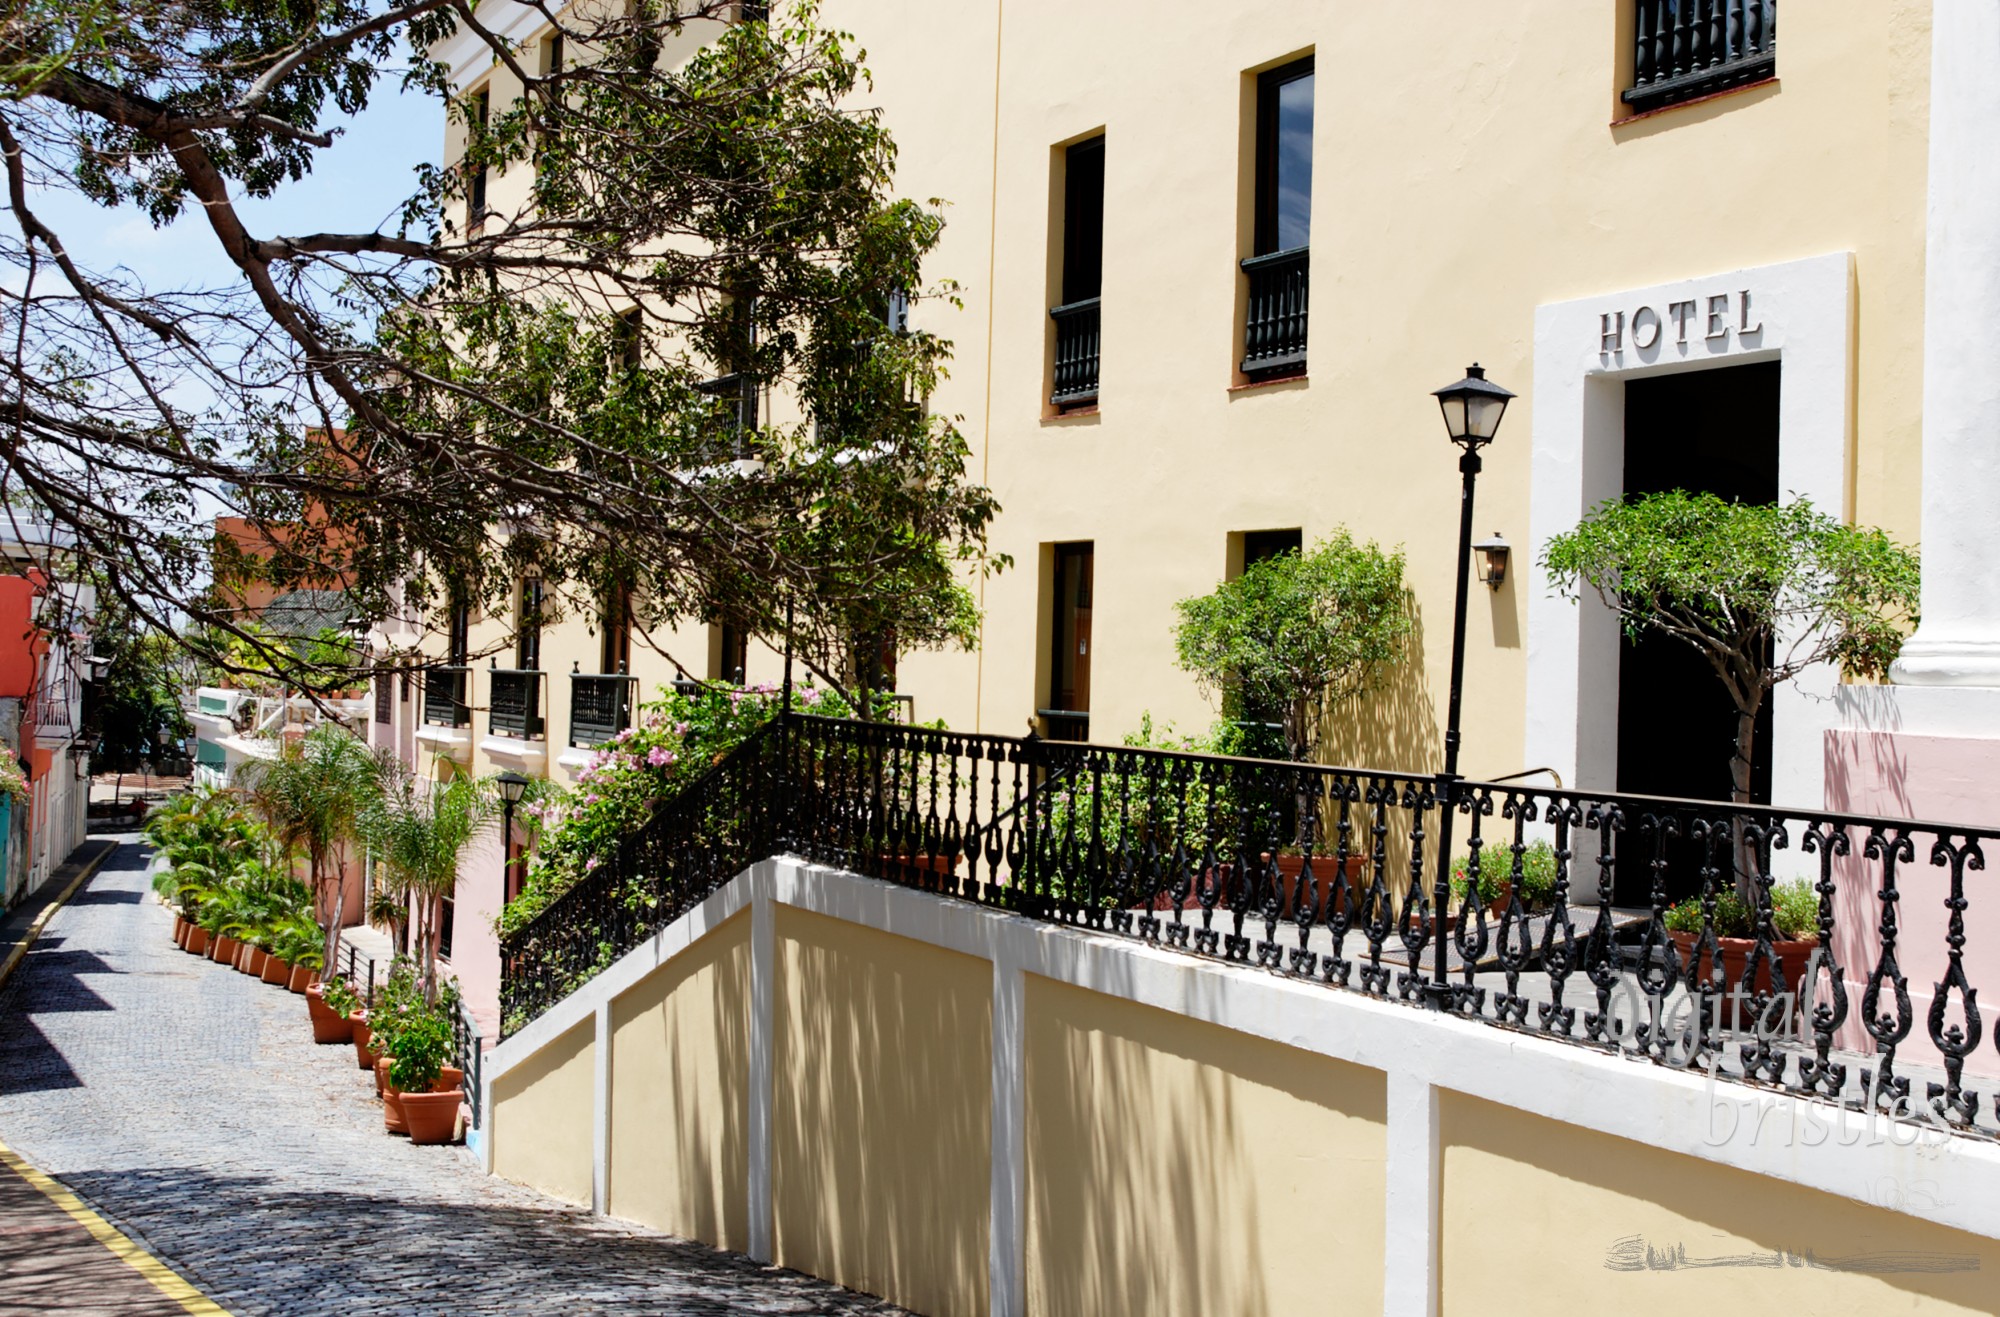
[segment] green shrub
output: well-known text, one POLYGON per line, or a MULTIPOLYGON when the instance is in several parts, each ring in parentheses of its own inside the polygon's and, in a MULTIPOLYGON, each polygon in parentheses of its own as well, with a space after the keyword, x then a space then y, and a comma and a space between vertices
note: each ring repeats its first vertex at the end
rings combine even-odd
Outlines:
MULTIPOLYGON (((1531 911, 1545 909, 1553 901, 1557 871, 1556 857, 1552 845, 1544 840, 1528 843, 1522 854, 1522 879, 1520 896, 1524 907, 1531 911)), ((1511 844, 1492 844, 1482 848, 1478 898, 1481 904, 1490 905, 1502 898, 1512 877, 1513 863, 1511 844)), ((1460 857, 1454 862, 1450 884, 1454 908, 1460 906, 1465 899, 1470 857, 1460 857)))
MULTIPOLYGON (((1773 928, 1778 937, 1787 940, 1817 940, 1818 896, 1811 883, 1802 878, 1774 884, 1771 890, 1773 928)), ((1755 915, 1753 907, 1730 889, 1716 893, 1713 929, 1718 936, 1746 938, 1755 936, 1755 915)), ((1703 918, 1702 904, 1699 898, 1690 898, 1670 907, 1665 914, 1666 927, 1671 931, 1692 934, 1701 933, 1703 918)))

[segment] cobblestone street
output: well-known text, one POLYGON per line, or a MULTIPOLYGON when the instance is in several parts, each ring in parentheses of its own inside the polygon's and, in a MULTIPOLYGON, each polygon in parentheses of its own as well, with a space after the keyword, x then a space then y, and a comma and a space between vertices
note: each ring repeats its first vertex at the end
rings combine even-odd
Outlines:
MULTIPOLYGON (((696 1244, 614 1224, 483 1174, 463 1148, 421 1148, 385 1135, 369 1078, 357 1069, 351 1047, 314 1047, 302 999, 179 951, 170 940, 171 914, 148 897, 143 849, 128 841, 54 918, 0 995, 0 1141, 64 1185, 225 1308, 236 1314, 473 1313, 896 1313, 889 1304, 696 1244)), ((57 1291, 45 1307, 67 1306, 57 1291)))

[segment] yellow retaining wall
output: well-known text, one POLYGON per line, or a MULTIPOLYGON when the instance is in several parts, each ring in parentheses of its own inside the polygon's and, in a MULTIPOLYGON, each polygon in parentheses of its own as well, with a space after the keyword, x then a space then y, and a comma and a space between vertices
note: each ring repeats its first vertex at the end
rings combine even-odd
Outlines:
POLYGON ((776 913, 777 967, 772 1166, 776 1262, 885 1297, 934 1317, 983 1317, 988 1310, 992 967, 988 962, 781 905, 776 913))
POLYGON ((1026 979, 1027 1245, 1028 1311, 1033 1314, 1379 1312, 1382 1302, 1385 1086, 1381 1073, 1031 975, 1026 979))
POLYGON ((489 1136, 494 1142, 493 1172, 569 1202, 589 1204, 593 1196, 593 1129, 595 1052, 594 1021, 584 1020, 519 1065, 493 1080, 489 1136))
POLYGON ((740 1252, 748 1247, 748 1074, 750 1043, 750 914, 741 912, 613 1001, 608 1214, 740 1252))
MULTIPOLYGON (((1836 1196, 1540 1117, 1470 1097, 1447 1093, 1442 1098, 1442 1313, 1498 1317, 1588 1311, 1681 1317, 1707 1312, 1784 1312, 1826 1317, 1879 1317, 1890 1313, 1989 1314, 2000 1308, 2000 1243, 1836 1196)), ((1921 1185, 1883 1185, 1883 1193, 1922 1194, 1921 1185)))

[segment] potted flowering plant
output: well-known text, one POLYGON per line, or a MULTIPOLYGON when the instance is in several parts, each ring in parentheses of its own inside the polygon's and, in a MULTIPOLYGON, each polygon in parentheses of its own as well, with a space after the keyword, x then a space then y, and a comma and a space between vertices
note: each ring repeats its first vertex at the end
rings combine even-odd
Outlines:
MULTIPOLYGON (((1750 952, 1756 946, 1756 912, 1730 887, 1714 893, 1712 922, 1714 947, 1700 947, 1704 918, 1703 900, 1692 897, 1667 909, 1664 923, 1693 985, 1712 978, 1716 952, 1720 952, 1725 993, 1742 983, 1750 952)), ((1818 898, 1811 884, 1804 878, 1774 884, 1770 890, 1771 920, 1774 937, 1770 948, 1782 962, 1787 978, 1803 971, 1818 942, 1818 898)), ((1766 993, 1773 991, 1771 962, 1760 960, 1752 991, 1766 993)))
POLYGON ((449 1018, 437 1007, 425 1007, 410 1014, 396 1032, 388 1060, 388 1082, 400 1105, 402 1118, 411 1141, 417 1144, 441 1144, 452 1140, 463 1093, 457 1083, 448 1082, 447 1075, 463 1080, 460 1072, 446 1066, 454 1041, 449 1018))

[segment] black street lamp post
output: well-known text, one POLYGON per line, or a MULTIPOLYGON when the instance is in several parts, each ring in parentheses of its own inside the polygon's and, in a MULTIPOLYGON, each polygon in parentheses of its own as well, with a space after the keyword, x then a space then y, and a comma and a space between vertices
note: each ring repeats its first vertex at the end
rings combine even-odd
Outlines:
POLYGON ((523 798, 530 780, 518 773, 510 770, 499 775, 498 786, 503 806, 503 834, 502 843, 503 865, 503 901, 511 900, 514 894, 511 887, 513 857, 512 848, 514 810, 523 798))
MULTIPOLYGON (((1492 441, 1513 393, 1486 380, 1483 369, 1474 363, 1463 380, 1435 391, 1451 441, 1462 449, 1459 465, 1462 483, 1450 677, 1442 772, 1437 777, 1440 816, 1437 834, 1437 869, 1432 898, 1433 967, 1426 993, 1432 1008, 1444 1009, 1451 1004, 1452 991, 1447 978, 1445 924, 1450 902, 1451 843, 1456 809, 1466 622, 1472 544, 1475 480, 1482 467, 1481 449, 1492 441)), ((1412 979, 1417 978, 1420 966, 1411 966, 1412 979)), ((1477 893, 1468 891, 1468 903, 1477 900, 1477 893)))

